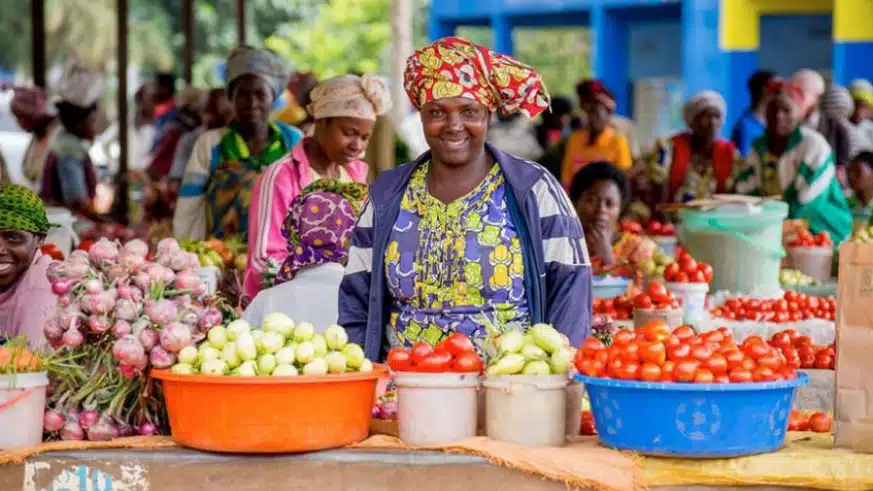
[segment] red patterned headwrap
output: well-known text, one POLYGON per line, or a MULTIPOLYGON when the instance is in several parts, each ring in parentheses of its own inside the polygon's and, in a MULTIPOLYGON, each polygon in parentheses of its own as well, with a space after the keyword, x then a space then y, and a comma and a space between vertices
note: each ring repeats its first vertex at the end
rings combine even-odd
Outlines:
POLYGON ((509 56, 500 54, 456 36, 441 39, 416 52, 408 59, 404 79, 405 89, 413 105, 418 109, 430 102, 441 98, 464 97, 473 99, 493 110, 499 110, 504 114, 522 113, 531 119, 549 107, 550 98, 540 76, 530 67, 509 56))
POLYGON ((615 111, 616 105, 615 98, 611 91, 605 87, 601 80, 594 79, 586 79, 579 83, 576 88, 578 97, 582 101, 588 100, 602 104, 611 112, 615 111))
POLYGON ((801 109, 803 108, 805 99, 805 94, 801 87, 795 83, 790 81, 786 81, 778 78, 774 78, 766 85, 766 94, 771 97, 777 95, 784 94, 801 109))

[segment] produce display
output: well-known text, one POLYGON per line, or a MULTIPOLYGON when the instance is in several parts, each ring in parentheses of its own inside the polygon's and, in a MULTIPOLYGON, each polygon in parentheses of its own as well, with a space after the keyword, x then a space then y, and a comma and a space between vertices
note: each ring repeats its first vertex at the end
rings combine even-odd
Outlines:
POLYGON ((125 242, 138 238, 141 235, 135 230, 118 223, 95 223, 94 225, 78 234, 81 241, 87 241, 96 242, 102 239, 125 242))
POLYGON ((171 371, 177 374, 189 374, 251 376, 274 376, 289 377, 301 375, 323 375, 350 372, 369 372, 373 370, 372 362, 366 359, 362 347, 349 341, 345 330, 337 325, 330 326, 323 334, 317 334, 312 324, 305 322, 296 323, 283 313, 271 313, 265 317, 262 329, 253 329, 249 323, 241 319, 211 328, 206 339, 196 346, 190 345, 178 351, 178 362, 172 366, 171 371))
POLYGON ((50 344, 71 361, 57 367, 50 373, 51 387, 45 414, 44 428, 50 438, 69 440, 103 440, 134 434, 150 435, 165 429, 166 416, 159 388, 148 376, 151 368, 168 368, 175 363, 177 353, 204 337, 209 330, 223 321, 212 297, 201 298, 206 288, 195 272, 197 257, 181 250, 174 238, 160 240, 153 261, 147 259, 149 248, 142 240, 133 240, 123 245, 101 238, 88 251, 76 250, 63 262, 57 261, 50 265, 48 275, 53 290, 58 296, 58 313, 43 329, 50 344))
POLYGON ((647 310, 651 309, 666 310, 676 310, 681 308, 681 301, 674 296, 664 285, 657 281, 652 281, 646 288, 645 292, 637 294, 634 298, 633 305, 635 309, 647 310))
POLYGON ((712 266, 706 263, 695 261, 688 252, 682 251, 677 256, 675 262, 669 264, 664 268, 663 277, 665 281, 673 283, 711 283, 713 279, 713 271, 712 266))
POLYGON ((477 353, 471 340, 462 333, 453 333, 440 342, 434 347, 425 342, 417 343, 410 348, 395 347, 388 352, 387 361, 390 368, 397 372, 418 372, 441 373, 447 372, 478 373, 483 370, 483 361, 477 353))
POLYGON ((56 244, 48 242, 40 247, 40 252, 44 255, 49 255, 52 259, 61 261, 64 260, 64 256, 63 252, 59 250, 56 244))
POLYGON ((795 368, 810 369, 826 369, 833 370, 835 366, 835 342, 828 346, 814 345, 809 336, 802 336, 792 329, 787 329, 774 334, 767 343, 780 350, 784 356, 788 364, 795 368))
POLYGON ((181 242, 180 245, 183 250, 197 254, 200 266, 205 267, 215 267, 221 270, 232 268, 242 271, 246 269, 246 263, 247 245, 238 238, 231 238, 223 241, 219 239, 214 238, 203 241, 194 241, 186 240, 181 242))
POLYGON ((832 428, 832 418, 827 414, 820 412, 809 413, 792 410, 789 420, 788 431, 809 431, 817 433, 830 433, 832 428))
POLYGON ((597 434, 597 432, 592 412, 590 410, 586 410, 581 412, 581 416, 580 435, 587 436, 592 436, 597 434))
POLYGON ((713 317, 735 320, 745 320, 778 323, 785 323, 817 318, 831 321, 835 320, 836 300, 833 296, 825 298, 808 295, 788 290, 784 293, 783 298, 766 300, 740 297, 727 299, 721 306, 717 307, 710 312, 713 317))
POLYGON ((592 319, 592 328, 591 335, 597 338, 607 346, 611 345, 612 337, 618 330, 613 321, 613 318, 609 315, 599 314, 595 314, 592 319))
POLYGON ((638 268, 644 275, 652 277, 663 277, 669 265, 675 262, 673 257, 669 256, 659 249, 656 249, 649 258, 638 263, 638 268))
POLYGON ((675 226, 669 222, 661 222, 652 220, 647 223, 646 232, 649 236, 662 237, 672 237, 676 235, 675 226))
POLYGON ((781 269, 779 276, 779 281, 782 286, 789 287, 799 287, 817 285, 819 282, 814 278, 799 270, 793 269, 781 269))
POLYGON ((868 243, 873 242, 873 225, 868 225, 868 226, 860 228, 855 231, 850 239, 851 242, 858 243, 868 243))
POLYGON ((804 229, 797 232, 793 240, 789 241, 787 245, 790 247, 833 247, 834 245, 832 239, 827 231, 823 231, 813 235, 809 230, 804 229))
POLYGON ((376 402, 373 408, 372 415, 373 418, 379 420, 397 420, 397 390, 392 390, 390 391, 386 391, 376 402))
POLYGON ((690 326, 681 326, 671 331, 665 322, 653 321, 636 330, 619 330, 612 338, 612 343, 608 346, 594 336, 587 338, 575 355, 574 362, 580 373, 586 376, 652 382, 715 383, 740 383, 796 379, 795 368, 790 365, 780 350, 768 344, 758 336, 750 336, 740 344, 736 344, 729 329, 723 328, 698 335, 690 326))
POLYGON ((608 316, 612 319, 619 320, 628 320, 632 318, 634 304, 634 300, 626 296, 621 296, 610 299, 601 299, 597 298, 593 299, 593 313, 608 316))
POLYGON ((530 328, 528 332, 524 334, 518 331, 510 331, 502 334, 496 340, 497 354, 490 359, 487 369, 488 375, 555 375, 568 373, 576 350, 569 345, 568 339, 548 324, 536 324, 530 328))

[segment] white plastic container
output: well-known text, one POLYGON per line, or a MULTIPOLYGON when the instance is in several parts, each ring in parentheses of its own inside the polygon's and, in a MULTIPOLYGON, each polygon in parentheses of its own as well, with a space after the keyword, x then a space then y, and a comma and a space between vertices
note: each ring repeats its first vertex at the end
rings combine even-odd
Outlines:
POLYGON ((65 257, 69 255, 73 248, 74 244, 79 242, 78 236, 73 228, 77 218, 67 209, 58 207, 49 207, 45 210, 49 223, 56 226, 51 227, 46 236, 45 242, 55 244, 65 257))
POLYGON ((635 308, 633 311, 633 324, 635 329, 641 328, 653 320, 662 320, 672 329, 683 325, 684 319, 684 311, 681 309, 662 310, 658 309, 641 309, 635 308))
POLYGON ((706 300, 709 289, 708 283, 676 283, 670 282, 665 285, 668 290, 671 291, 676 298, 681 300, 684 313, 684 322, 690 323, 700 318, 706 314, 706 300))
POLYGON ((42 442, 46 392, 48 378, 46 372, 37 372, 12 375, 0 375, 0 450, 6 450, 29 447, 37 445, 42 442))
POLYGON ((567 391, 568 379, 566 375, 531 376, 517 375, 508 376, 488 376, 483 382, 486 393, 486 432, 488 437, 496 440, 516 443, 528 446, 563 446, 566 442, 567 404, 567 391))
POLYGON ((477 432, 479 375, 475 373, 423 373, 399 372, 394 375, 397 389, 399 438, 411 446, 435 445, 454 442, 476 436, 477 432))
POLYGON ((793 269, 797 269, 821 282, 825 282, 831 279, 832 275, 834 249, 828 245, 823 247, 788 247, 786 249, 790 264, 793 269))

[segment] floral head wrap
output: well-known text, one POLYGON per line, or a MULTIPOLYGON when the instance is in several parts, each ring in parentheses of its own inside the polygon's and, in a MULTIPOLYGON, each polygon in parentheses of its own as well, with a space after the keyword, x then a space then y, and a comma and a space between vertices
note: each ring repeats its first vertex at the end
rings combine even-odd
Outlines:
POLYGON ((333 262, 342 263, 347 258, 350 237, 367 194, 367 187, 359 183, 344 183, 331 179, 322 179, 310 184, 294 199, 281 230, 288 243, 289 254, 281 266, 276 279, 276 284, 291 280, 300 268, 333 262))
POLYGON ((20 185, 12 184, 0 185, 0 230, 18 230, 40 234, 46 234, 51 226, 47 218, 44 203, 37 194, 28 188, 20 185))
POLYGON ((609 89, 605 87, 601 80, 594 79, 585 79, 576 86, 577 95, 580 101, 592 101, 604 105, 611 113, 616 109, 616 103, 614 95, 609 89))
POLYGON ((353 75, 346 75, 334 77, 318 84, 310 93, 311 103, 306 107, 314 119, 322 119, 334 117, 350 117, 375 121, 377 117, 385 114, 393 106, 389 90, 383 80, 375 76, 366 74, 360 77, 353 75))
POLYGON ((692 123, 700 114, 709 109, 716 109, 723 119, 726 109, 726 103, 723 97, 717 92, 709 90, 704 90, 688 100, 684 106, 683 111, 684 119, 687 125, 691 126, 692 123))
POLYGON ((540 76, 530 67, 509 56, 498 53, 459 37, 446 37, 416 52, 408 59, 404 79, 405 89, 413 105, 418 109, 432 101, 445 98, 464 97, 472 99, 486 106, 492 111, 498 110, 505 115, 520 113, 531 119, 549 107, 550 98, 540 76))
POLYGON ((805 95, 800 86, 793 82, 775 78, 767 84, 766 91, 766 97, 770 100, 777 97, 781 97, 792 105, 795 117, 799 117, 804 107, 805 101, 805 95))
POLYGON ((274 97, 278 97, 284 89, 289 77, 286 68, 279 57, 269 51, 243 45, 232 50, 227 61, 227 84, 228 88, 239 78, 246 75, 252 75, 262 78, 271 87, 274 97))

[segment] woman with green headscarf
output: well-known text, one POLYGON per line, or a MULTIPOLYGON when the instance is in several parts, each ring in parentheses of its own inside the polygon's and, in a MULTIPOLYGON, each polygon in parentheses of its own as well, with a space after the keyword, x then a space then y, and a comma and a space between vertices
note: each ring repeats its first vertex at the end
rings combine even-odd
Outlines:
POLYGON ((40 246, 50 227, 43 202, 36 193, 23 186, 12 184, 0 185, 0 336, 3 340, 25 335, 31 348, 36 349, 45 344, 44 327, 56 310, 57 299, 47 277, 48 266, 53 260, 40 252, 40 246))

